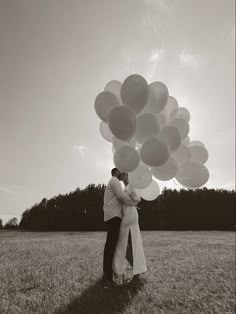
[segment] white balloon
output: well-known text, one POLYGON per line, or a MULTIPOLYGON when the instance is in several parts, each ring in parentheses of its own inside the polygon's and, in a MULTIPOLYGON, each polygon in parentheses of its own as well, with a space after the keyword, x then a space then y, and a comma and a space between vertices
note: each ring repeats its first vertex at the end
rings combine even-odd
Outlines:
POLYGON ((176 180, 182 185, 188 188, 198 188, 202 186, 208 181, 209 177, 209 172, 207 168, 203 165, 199 163, 193 161, 189 161, 181 165, 181 166, 178 171, 176 176, 176 180))
POLYGON ((165 127, 167 124, 167 119, 163 113, 160 113, 156 115, 157 120, 158 120, 160 127, 161 128, 165 127))
POLYGON ((148 85, 146 81, 142 76, 135 74, 126 78, 121 87, 121 98, 124 105, 126 106, 136 114, 138 114, 144 108, 147 103, 149 95, 149 90, 148 85))
POLYGON ((95 110, 100 119, 106 122, 108 121, 108 117, 111 111, 115 108, 120 106, 120 104, 118 98, 113 94, 109 92, 105 91, 106 92, 102 92, 96 97, 95 102, 95 110))
POLYGON ((136 189, 137 194, 142 198, 145 200, 150 201, 152 201, 156 199, 160 194, 160 188, 158 184, 155 180, 152 180, 151 184, 147 187, 144 189, 136 189))
POLYGON ((121 84, 122 86, 121 82, 120 82, 116 80, 111 80, 113 81, 108 82, 105 87, 104 90, 105 91, 111 92, 113 94, 117 97, 120 103, 121 104, 122 104, 121 95, 120 97, 121 88, 121 84))
POLYGON ((158 135, 158 138, 162 139, 168 146, 170 150, 170 151, 174 151, 178 149, 178 148, 181 144, 181 136, 179 131, 176 127, 168 125, 168 126, 163 127, 160 131, 158 135))
POLYGON ((169 123, 169 125, 171 125, 177 128, 179 131, 181 135, 182 139, 185 139, 189 132, 189 127, 190 129, 188 122, 187 123, 184 119, 176 118, 172 120, 169 123))
POLYGON ((188 110, 184 107, 179 107, 176 115, 176 118, 180 118, 183 119, 188 122, 190 121, 190 114, 188 110))
POLYGON ((169 156, 169 149, 167 145, 163 140, 156 138, 152 138, 145 142, 142 147, 140 151, 140 157, 143 162, 147 165, 153 167, 161 166, 163 164, 168 160, 169 156))
POLYGON ((185 136, 187 137, 183 140, 183 145, 184 143, 187 147, 190 143, 190 139, 189 136, 185 136))
POLYGON ((120 171, 125 172, 130 172, 134 171, 137 167, 140 161, 140 158, 138 152, 132 147, 128 145, 124 146, 123 146, 116 151, 114 155, 113 160, 115 165, 120 171))
POLYGON ((170 180, 176 176, 178 169, 177 163, 171 156, 166 163, 159 167, 152 167, 151 170, 153 175, 158 179, 162 181, 166 181, 170 180))
POLYGON ((129 140, 133 137, 136 127, 136 118, 133 112, 128 109, 127 107, 121 106, 120 107, 114 108, 110 113, 108 119, 108 123, 109 127, 113 134, 114 135, 118 138, 125 141, 129 140))
POLYGON ((165 107, 162 111, 161 113, 163 113, 167 118, 167 120, 171 120, 176 116, 178 109, 178 103, 176 99, 172 96, 169 96, 167 101, 167 105, 165 107))
POLYGON ((108 124, 103 121, 101 121, 100 123, 99 130, 100 128, 100 132, 103 138, 108 141, 111 142, 112 142, 112 139, 113 135, 109 128, 108 124))
POLYGON ((200 146, 205 147, 205 145, 200 141, 191 141, 189 144, 189 146, 200 146))
POLYGON ((205 147, 198 145, 190 145, 189 147, 191 154, 191 161, 194 161, 203 164, 208 160, 208 152, 205 147))
POLYGON ((178 167, 184 163, 190 161, 191 157, 191 153, 189 147, 183 144, 181 144, 179 148, 171 154, 171 156, 177 163, 178 167))
POLYGON ((123 146, 127 145, 131 146, 135 148, 135 147, 136 141, 135 143, 133 139, 132 139, 129 141, 125 141, 121 140, 116 137, 112 135, 112 143, 115 151, 122 147, 123 146))
POLYGON ((149 139, 155 137, 158 133, 160 129, 160 126, 156 116, 150 113, 145 113, 138 116, 136 122, 136 130, 134 136, 136 138, 137 142, 141 144, 148 140, 149 139))
POLYGON ((129 181, 133 187, 140 189, 141 189, 145 188, 151 184, 152 180, 152 174, 150 169, 146 166, 140 163, 138 167, 132 172, 129 173, 129 181))
POLYGON ((154 82, 149 85, 149 98, 146 106, 145 109, 146 112, 150 112, 156 114, 160 113, 164 108, 166 106, 169 94, 168 87, 167 89, 166 85, 161 82, 154 82))

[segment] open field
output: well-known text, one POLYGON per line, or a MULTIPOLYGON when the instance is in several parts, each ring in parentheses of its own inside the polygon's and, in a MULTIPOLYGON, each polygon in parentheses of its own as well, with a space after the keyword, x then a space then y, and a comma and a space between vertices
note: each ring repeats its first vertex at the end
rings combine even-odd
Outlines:
POLYGON ((233 232, 198 232, 142 231, 143 243, 149 271, 146 274, 147 283, 138 287, 127 286, 122 288, 103 289, 99 280, 102 274, 102 257, 105 238, 105 232, 51 232, 47 233, 27 232, 14 232, 0 231, 0 313, 78 313, 83 314, 110 313, 149 313, 221 313, 235 313, 234 303, 235 287, 234 281, 235 277, 235 256, 235 236, 233 232))

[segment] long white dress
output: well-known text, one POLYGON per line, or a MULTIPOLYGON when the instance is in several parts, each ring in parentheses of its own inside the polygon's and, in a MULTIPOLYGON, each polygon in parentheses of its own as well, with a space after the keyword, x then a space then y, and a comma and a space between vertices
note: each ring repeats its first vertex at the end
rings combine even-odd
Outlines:
MULTIPOLYGON (((123 204, 123 214, 122 221, 120 227, 119 237, 113 259, 113 271, 115 274, 122 275, 125 271, 125 267, 126 253, 128 242, 129 232, 131 233, 131 237, 133 260, 133 275, 139 274, 147 271, 147 267, 142 243, 141 235, 138 220, 138 213, 136 207, 123 204)), ((129 183, 125 188, 125 191, 134 198, 139 198, 129 183)))

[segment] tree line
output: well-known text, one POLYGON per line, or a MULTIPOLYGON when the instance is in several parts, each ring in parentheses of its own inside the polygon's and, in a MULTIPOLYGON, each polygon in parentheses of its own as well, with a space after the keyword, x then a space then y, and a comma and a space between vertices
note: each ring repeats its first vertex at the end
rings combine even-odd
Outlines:
MULTIPOLYGON (((164 189, 161 195, 155 200, 150 202, 143 200, 138 204, 139 222, 141 230, 234 230, 235 224, 235 191, 231 191, 220 189, 210 189, 204 188, 202 189, 188 190, 182 189, 178 191, 176 190, 164 189)), ((22 230, 53 231, 67 230, 90 231, 100 231, 107 230, 104 223, 103 204, 103 197, 106 186, 90 184, 84 189, 77 188, 75 191, 64 195, 59 195, 49 199, 44 198, 40 202, 25 210, 17 227, 22 230)), ((8 224, 6 229, 12 226, 8 224)), ((17 228, 14 224, 12 229, 17 228)))

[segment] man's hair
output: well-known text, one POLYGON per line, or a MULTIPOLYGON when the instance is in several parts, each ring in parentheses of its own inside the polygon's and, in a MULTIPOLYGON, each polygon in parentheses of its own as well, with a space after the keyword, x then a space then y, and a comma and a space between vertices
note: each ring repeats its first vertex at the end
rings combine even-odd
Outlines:
POLYGON ((114 176, 119 170, 117 168, 113 168, 111 171, 112 176, 114 176))

